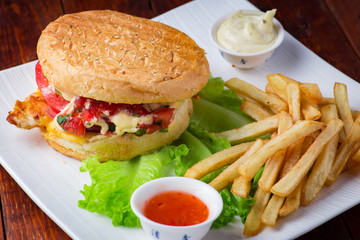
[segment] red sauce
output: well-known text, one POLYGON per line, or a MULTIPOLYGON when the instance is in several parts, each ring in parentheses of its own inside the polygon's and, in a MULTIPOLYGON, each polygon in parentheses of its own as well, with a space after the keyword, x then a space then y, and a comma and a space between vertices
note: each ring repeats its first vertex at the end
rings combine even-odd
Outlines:
POLYGON ((185 226, 197 224, 203 222, 208 218, 209 212, 208 207, 198 198, 191 194, 186 193, 182 192, 173 191, 169 191, 156 195, 146 202, 144 211, 144 215, 151 220, 162 224, 176 226, 185 226))

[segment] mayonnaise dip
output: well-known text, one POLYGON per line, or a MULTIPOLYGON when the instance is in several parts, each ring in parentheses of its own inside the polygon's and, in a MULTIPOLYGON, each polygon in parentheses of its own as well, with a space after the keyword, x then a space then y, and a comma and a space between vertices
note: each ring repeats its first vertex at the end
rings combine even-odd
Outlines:
POLYGON ((244 53, 253 53, 265 50, 271 47, 274 43, 277 37, 277 30, 274 26, 273 19, 277 9, 272 9, 263 14, 255 11, 239 11, 234 14, 225 20, 219 27, 216 34, 217 39, 220 45, 227 50, 244 53))

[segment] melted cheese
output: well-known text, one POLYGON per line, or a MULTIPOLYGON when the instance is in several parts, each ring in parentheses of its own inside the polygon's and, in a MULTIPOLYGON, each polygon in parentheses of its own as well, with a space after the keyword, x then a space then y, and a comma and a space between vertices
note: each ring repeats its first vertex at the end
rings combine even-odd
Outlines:
POLYGON ((138 117, 132 116, 129 114, 125 112, 122 111, 108 118, 116 125, 116 130, 115 130, 118 135, 122 135, 126 132, 133 133, 137 131, 138 129, 138 125, 141 123, 148 124, 152 124, 153 120, 153 115, 151 114, 144 116, 138 117))
POLYGON ((95 133, 86 133, 84 137, 80 136, 79 135, 66 132, 58 125, 56 121, 52 121, 46 124, 46 129, 48 133, 46 136, 46 138, 56 137, 60 137, 65 139, 69 141, 80 143, 86 142, 88 139, 96 135, 95 133))

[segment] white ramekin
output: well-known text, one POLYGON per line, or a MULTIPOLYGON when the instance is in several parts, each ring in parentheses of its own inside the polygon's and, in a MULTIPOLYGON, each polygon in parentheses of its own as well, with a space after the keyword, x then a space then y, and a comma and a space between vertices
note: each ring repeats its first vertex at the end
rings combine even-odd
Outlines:
POLYGON ((133 212, 139 217, 143 230, 152 238, 158 240, 178 240, 189 239, 193 240, 200 239, 208 232, 213 222, 221 213, 223 206, 222 198, 218 192, 211 186, 201 181, 184 177, 166 177, 150 181, 142 185, 133 192, 130 202, 133 212), (171 226, 158 223, 149 219, 142 214, 147 200, 158 194, 167 191, 179 191, 191 194, 197 197, 206 204, 209 210, 209 215, 206 221, 198 224, 187 226, 171 226))
MULTIPOLYGON (((274 26, 278 32, 277 38, 273 45, 269 48, 265 50, 253 53, 241 53, 229 50, 224 48, 219 44, 217 40, 216 33, 219 27, 227 18, 231 16, 235 12, 229 13, 224 15, 217 20, 212 27, 210 33, 212 41, 217 47, 219 49, 220 53, 224 59, 234 66, 240 69, 249 69, 254 68, 266 62, 271 56, 277 47, 283 42, 284 36, 284 31, 283 27, 279 21, 274 18, 274 26)), ((261 12, 250 10, 243 10, 243 11, 252 13, 256 14, 260 14, 261 12)))

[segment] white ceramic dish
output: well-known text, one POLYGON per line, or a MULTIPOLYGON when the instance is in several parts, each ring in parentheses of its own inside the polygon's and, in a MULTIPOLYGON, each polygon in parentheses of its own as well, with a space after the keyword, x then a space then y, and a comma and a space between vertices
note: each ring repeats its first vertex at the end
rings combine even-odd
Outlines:
MULTIPOLYGON (((7 113, 14 105, 16 99, 22 100, 36 89, 34 74, 35 61, 0 72, 0 163, 43 211, 67 233, 74 239, 120 239, 125 240, 146 239, 142 230, 122 227, 113 227, 109 218, 78 208, 77 201, 83 198, 79 191, 83 188, 83 184, 90 184, 90 179, 87 173, 79 173, 80 162, 62 155, 48 147, 37 130, 26 131, 20 130, 6 122, 7 113)), ((200 0, 191 2, 160 16, 156 20, 166 23, 183 31, 195 40, 206 51, 211 70, 213 76, 221 76, 225 80, 235 77, 245 80, 264 90, 266 82, 266 75, 270 73, 281 73, 302 82, 317 82, 325 97, 333 96, 332 89, 335 81, 346 83, 348 87, 350 105, 353 109, 360 110, 360 85, 321 59, 286 32, 281 46, 273 55, 270 61, 254 69, 246 71, 241 71, 230 66, 219 54, 217 48, 213 46, 208 34, 209 29, 215 20, 222 15, 235 9, 257 9, 247 1, 235 0, 200 0)), ((278 221, 275 227, 267 227, 258 235, 252 239, 292 239, 307 232, 360 202, 360 175, 346 173, 341 175, 334 185, 324 188, 316 198, 309 206, 301 208, 291 215, 278 221)), ((218 230, 212 230, 205 236, 205 240, 230 239, 242 239, 242 225, 236 218, 233 223, 226 227, 218 230)))
MULTIPOLYGON (((283 41, 284 37, 284 31, 283 27, 280 22, 276 19, 274 19, 274 27, 277 32, 277 36, 276 40, 272 46, 265 50, 259 52, 251 53, 242 53, 231 51, 223 47, 218 43, 216 35, 217 31, 221 24, 235 12, 230 12, 232 13, 227 13, 221 17, 217 19, 213 25, 210 30, 210 37, 214 45, 218 48, 220 53, 222 57, 232 65, 240 69, 251 69, 259 66, 269 60, 272 55, 276 49, 280 46, 283 41)), ((244 10, 244 12, 250 15, 257 15, 262 12, 250 10, 244 10)))
POLYGON ((134 191, 130 201, 131 207, 135 214, 139 217, 142 227, 149 237, 160 240, 179 240, 188 239, 197 240, 202 239, 209 230, 213 222, 221 213, 223 205, 222 199, 219 193, 209 185, 198 180, 182 177, 166 177, 153 180, 142 185, 134 191), (147 218, 143 213, 146 204, 150 199, 156 195, 168 191, 183 192, 191 194, 201 200, 209 208, 209 215, 206 221, 194 225, 186 226, 171 226, 158 223, 147 218))

